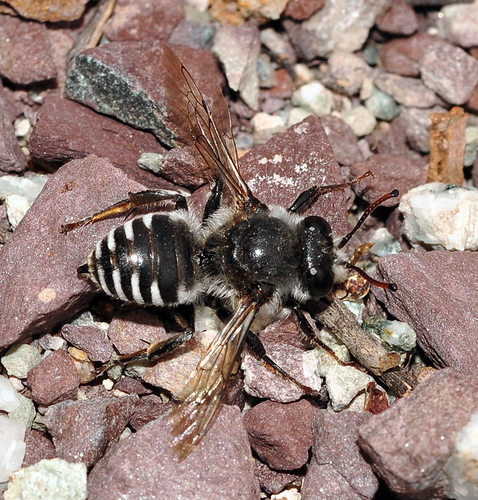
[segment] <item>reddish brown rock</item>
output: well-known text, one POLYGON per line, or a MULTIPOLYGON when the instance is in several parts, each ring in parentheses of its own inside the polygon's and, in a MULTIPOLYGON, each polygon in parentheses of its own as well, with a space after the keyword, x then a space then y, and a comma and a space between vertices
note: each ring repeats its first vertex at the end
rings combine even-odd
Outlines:
POLYGON ((368 422, 359 428, 359 444, 368 457, 375 469, 393 492, 404 498, 456 498, 456 494, 450 486, 450 471, 445 469, 448 460, 454 453, 459 431, 470 422, 470 417, 478 411, 478 380, 476 373, 471 376, 462 377, 452 370, 440 370, 419 384, 409 397, 398 400, 386 411, 370 418, 368 422))
POLYGON ((402 107, 402 111, 398 119, 405 132, 407 140, 411 147, 416 151, 423 153, 428 153, 430 149, 429 140, 430 142, 430 128, 431 122, 430 115, 433 113, 441 113, 447 111, 440 106, 436 106, 428 109, 412 108, 402 107))
POLYGON ((151 389, 146 388, 140 381, 130 377, 123 377, 115 384, 114 389, 129 394, 136 394, 140 395, 149 394, 152 392, 151 389))
POLYGON ((108 338, 104 329, 98 327, 93 325, 83 324, 66 324, 61 330, 61 336, 71 344, 76 347, 86 352, 91 361, 98 361, 104 363, 110 359, 113 353, 112 342, 108 338))
POLYGON ((285 489, 292 486, 299 488, 302 481, 302 475, 294 473, 281 471, 281 472, 273 470, 259 460, 255 460, 255 472, 261 486, 261 490, 271 495, 280 493, 285 489))
POLYGON ((314 437, 313 456, 311 463, 303 483, 302 493, 305 500, 316 498, 335 498, 368 499, 374 498, 378 488, 378 482, 370 467, 361 454, 357 442, 359 426, 367 422, 369 418, 369 414, 350 411, 337 413, 329 412, 320 412, 315 418, 313 424, 314 437))
POLYGON ((286 9, 283 14, 283 15, 291 18, 298 21, 302 21, 309 18, 324 6, 325 0, 288 0, 286 9))
POLYGON ((385 70, 392 73, 396 73, 405 76, 419 76, 420 72, 418 64, 426 49, 436 38, 425 33, 419 33, 407 38, 395 38, 381 45, 379 49, 380 56, 385 70))
MULTIPOLYGON (((164 81, 172 77, 165 72, 165 66, 162 62, 164 44, 154 40, 114 42, 84 51, 76 57, 66 83, 67 91, 70 96, 102 113, 112 115, 124 122, 139 128, 151 131, 165 144, 173 146, 178 133, 182 138, 187 133, 190 137, 189 126, 182 123, 172 123, 166 104, 164 81), (146 73, 143 68, 151 68, 146 73)), ((212 53, 183 46, 175 46, 174 51, 186 67, 199 87, 207 96, 216 95, 218 90, 224 83, 224 78, 212 53)), ((184 137, 186 141, 192 139, 184 137)))
POLYGON ((184 17, 184 8, 182 3, 172 0, 145 0, 133 2, 126 0, 118 0, 115 6, 114 12, 110 19, 106 22, 104 33, 107 38, 111 41, 138 40, 150 39, 167 41, 174 29, 184 17))
POLYGON ((193 189, 195 189, 208 182, 213 177, 214 173, 212 169, 202 159, 195 147, 183 147, 172 149, 164 155, 164 160, 159 170, 159 175, 173 183, 193 189))
POLYGON ((269 357, 292 378, 305 387, 300 387, 297 383, 282 377, 268 369, 257 357, 248 351, 244 355, 241 367, 244 372, 245 380, 245 389, 247 393, 255 397, 271 399, 278 402, 285 403, 296 401, 306 393, 305 386, 319 392, 321 391, 322 381, 314 369, 318 361, 312 353, 306 352, 309 347, 305 342, 304 336, 295 320, 289 318, 284 320, 275 321, 260 332, 260 339, 269 357))
POLYGON ((146 348, 152 343, 166 339, 166 332, 157 314, 139 308, 135 310, 122 312, 113 317, 108 330, 108 336, 120 354, 131 354, 146 348))
POLYGON ((111 500, 121 497, 138 498, 161 498, 167 500, 174 500, 181 496, 190 499, 203 499, 206 491, 207 499, 220 500, 227 498, 240 498, 244 500, 256 500, 259 495, 259 488, 254 475, 254 466, 246 433, 242 425, 239 409, 233 407, 223 406, 218 417, 204 438, 186 459, 180 462, 174 454, 171 443, 170 425, 166 415, 143 427, 139 431, 115 445, 95 466, 89 476, 88 491, 90 497, 111 500))
POLYGON ((341 165, 349 165, 358 162, 363 161, 363 156, 358 144, 357 138, 348 124, 338 117, 332 115, 328 115, 321 118, 321 122, 324 129, 330 142, 337 162, 341 165))
POLYGON ((300 468, 308 461, 310 448, 313 442, 312 423, 314 416, 318 414, 319 408, 307 400, 302 400, 292 403, 284 404, 267 401, 260 403, 247 412, 244 416, 244 424, 248 433, 252 448, 270 467, 279 470, 292 470, 300 468))
POLYGON ((125 198, 128 191, 136 192, 151 188, 170 185, 158 178, 155 184, 142 182, 143 172, 139 169, 136 178, 132 172, 125 173, 106 160, 91 156, 81 160, 75 160, 65 165, 53 175, 10 239, 4 246, 0 255, 0 300, 3 306, 0 310, 0 347, 6 347, 32 332, 44 332, 60 322, 68 319, 91 299, 91 285, 77 277, 77 267, 82 264, 98 240, 114 227, 121 224, 122 220, 112 219, 78 229, 66 235, 60 233, 60 224, 78 220, 125 198))
MULTIPOLYGON (((257 146, 242 158, 240 162, 242 174, 255 195, 264 203, 289 207, 301 192, 315 185, 337 184, 343 181, 340 169, 334 158, 333 150, 319 119, 315 117, 308 117, 303 121, 276 135, 265 144, 257 146)), ((307 213, 323 216, 329 222, 335 234, 345 234, 348 229, 346 218, 347 214, 344 192, 334 192, 320 198, 307 213)))
POLYGON ((466 104, 466 108, 476 113, 478 113, 478 85, 476 85, 469 99, 466 104))
POLYGON ((84 11, 87 0, 5 0, 5 3, 9 4, 16 12, 23 17, 43 22, 49 21, 53 22, 62 21, 72 21, 80 18, 84 11))
POLYGON ((25 455, 23 462, 22 467, 28 467, 44 459, 51 459, 56 457, 55 447, 50 439, 44 433, 34 429, 26 430, 25 437, 25 442, 26 446, 25 455))
POLYGON ((140 156, 146 152, 153 152, 159 154, 164 154, 168 151, 158 143, 152 134, 146 133, 125 125, 113 119, 97 113, 86 107, 67 99, 53 95, 47 97, 37 116, 37 120, 30 139, 29 146, 30 153, 34 159, 42 163, 57 165, 92 154, 109 159, 113 165, 127 169, 138 170, 137 163, 140 156))
POLYGON ((379 276, 386 281, 396 283, 398 288, 396 292, 386 292, 374 286, 373 292, 385 305, 388 311, 401 321, 408 323, 416 331, 418 344, 436 367, 453 367, 464 373, 473 374, 476 370, 476 353, 478 349, 478 324, 477 309, 470 305, 478 303, 478 291, 475 285, 478 271, 478 260, 475 252, 428 251, 430 252, 408 253, 384 257, 379 262, 379 276))
POLYGON ((169 412, 171 408, 171 404, 165 404, 159 396, 151 394, 140 398, 136 406, 130 422, 131 427, 136 431, 148 423, 169 412))
POLYGON ((369 177, 353 187, 354 191, 361 197, 370 203, 382 195, 394 189, 398 189, 400 194, 397 198, 392 198, 383 204, 386 206, 396 206, 399 202, 402 195, 412 188, 425 183, 427 179, 427 165, 423 162, 419 163, 405 155, 397 155, 377 154, 370 157, 366 162, 356 163, 350 166, 350 172, 353 177, 359 176, 370 169, 376 175, 373 177, 369 177))
POLYGON ((76 397, 80 381, 73 360, 67 352, 63 350, 59 350, 53 352, 47 356, 37 365, 28 372, 27 383, 31 390, 32 399, 36 402, 42 405, 47 406, 67 399, 71 399, 76 397))
POLYGON ((419 79, 406 77, 390 73, 382 73, 377 75, 374 80, 375 85, 382 91, 391 95, 397 102, 406 106, 410 106, 422 108, 428 108, 434 105, 437 100, 435 93, 426 86, 419 79))
POLYGON ((0 62, 0 75, 12 82, 21 85, 27 85, 37 82, 42 82, 54 79, 56 75, 56 69, 51 57, 50 48, 45 25, 34 22, 28 22, 16 17, 5 15, 0 15, 0 51, 1 55, 0 62))
POLYGON ((5 109, 4 103, 0 98, 0 172, 4 172, 9 173, 14 172, 18 173, 24 171, 27 166, 27 160, 21 149, 15 136, 12 120, 8 117, 8 109, 5 109))
POLYGON ((95 464, 114 443, 118 441, 132 414, 137 401, 137 396, 128 396, 120 398, 110 398, 90 399, 86 401, 66 401, 50 407, 45 414, 45 418, 48 431, 52 436, 56 451, 58 457, 70 462, 83 462, 89 467, 95 464))
POLYGON ((391 5, 382 15, 377 18, 376 23, 377 28, 384 32, 399 35, 410 35, 416 31, 418 27, 417 19, 413 9, 406 0, 396 0, 391 3, 391 5))

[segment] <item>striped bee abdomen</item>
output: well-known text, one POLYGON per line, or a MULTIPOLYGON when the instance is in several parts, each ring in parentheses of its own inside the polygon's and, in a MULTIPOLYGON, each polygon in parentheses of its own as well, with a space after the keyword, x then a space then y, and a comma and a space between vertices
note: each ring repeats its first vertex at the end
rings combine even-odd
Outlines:
POLYGON ((193 235, 184 219, 180 217, 173 217, 169 214, 149 214, 127 222, 112 231, 99 242, 89 256, 86 265, 79 267, 78 272, 87 274, 106 294, 124 301, 147 305, 166 306, 194 302, 196 293, 193 258, 195 245, 193 235))

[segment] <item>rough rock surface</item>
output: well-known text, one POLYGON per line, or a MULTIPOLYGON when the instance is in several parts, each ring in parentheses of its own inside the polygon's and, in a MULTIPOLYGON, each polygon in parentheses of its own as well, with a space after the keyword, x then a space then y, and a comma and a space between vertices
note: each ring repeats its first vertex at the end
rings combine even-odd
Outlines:
POLYGON ((72 358, 65 350, 58 350, 48 355, 37 365, 29 371, 27 378, 27 383, 31 390, 31 395, 33 400, 38 403, 47 406, 68 399, 76 397, 80 381, 72 358))
POLYGON ((57 165, 92 154, 109 159, 116 166, 128 169, 136 169, 139 157, 146 152, 153 152, 159 154, 164 154, 168 151, 158 143, 152 134, 146 133, 125 125, 118 121, 94 112, 90 109, 73 101, 55 96, 48 96, 38 114, 37 119, 29 144, 30 153, 35 160, 44 163, 57 165))
POLYGON ((89 477, 88 487, 90 498, 101 498, 105 500, 112 500, 123 496, 131 498, 147 498, 158 497, 174 500, 181 496, 193 500, 202 500, 207 491, 207 498, 214 500, 221 500, 225 498, 240 498, 246 500, 256 500, 259 495, 258 483, 254 476, 254 465, 246 433, 242 425, 239 409, 233 407, 223 406, 217 419, 203 439, 186 459, 180 462, 172 450, 171 443, 170 425, 165 415, 140 429, 137 433, 119 442, 96 464, 89 477))
POLYGON ((418 27, 417 17, 411 5, 405 0, 395 0, 385 12, 377 18, 376 23, 377 28, 382 31, 387 33, 401 35, 410 35, 416 31, 418 27))
MULTIPOLYGON (((76 58, 66 83, 68 93, 73 98, 100 112, 114 116, 122 121, 141 129, 149 130, 165 144, 172 147, 179 123, 171 123, 165 103, 165 92, 164 81, 167 77, 162 62, 164 45, 160 41, 143 40, 141 41, 114 42, 82 52, 76 58), (145 67, 151 68, 151 71, 144 72, 145 67)), ((207 95, 223 85, 224 78, 219 70, 217 61, 211 53, 183 46, 175 46, 174 50, 187 68, 200 89, 207 95)))
POLYGON ((98 327, 93 325, 71 324, 66 324, 61 330, 61 336, 71 344, 87 353, 90 360, 105 363, 110 359, 113 353, 112 343, 108 338, 104 329, 98 327))
POLYGON ((51 440, 47 437, 45 433, 32 429, 26 431, 25 438, 26 449, 22 467, 28 467, 43 459, 51 459, 56 457, 55 448, 51 440))
POLYGON ((469 306, 478 303, 478 292, 475 284, 478 271, 478 262, 475 252, 467 252, 429 251, 431 252, 405 253, 384 257, 379 262, 379 272, 382 279, 396 283, 398 288, 396 292, 386 292, 376 287, 372 291, 396 318, 409 324, 416 331, 418 344, 436 367, 453 367, 464 373, 473 374, 476 370, 476 353, 478 349, 478 324, 477 309, 469 306))
POLYGON ((363 155, 359 147, 357 138, 348 124, 341 119, 332 115, 321 117, 321 122, 324 129, 330 142, 337 162, 341 165, 350 165, 357 162, 363 161, 363 155))
POLYGON ((377 154, 370 157, 366 162, 356 163, 350 166, 350 171, 353 177, 358 176, 370 169, 376 175, 366 179, 353 187, 354 191, 361 197, 370 203, 382 195, 394 189, 398 189, 400 194, 397 198, 392 198, 383 204, 386 206, 396 206, 399 202, 402 196, 410 189, 426 182, 427 176, 427 165, 422 162, 418 163, 406 155, 393 155, 377 154))
MULTIPOLYGON (((19 340, 28 333, 44 331, 59 322, 69 318, 86 303, 91 286, 86 282, 78 278, 76 270, 84 261, 98 240, 119 223, 118 219, 99 222, 94 225, 78 229, 66 235, 60 233, 60 224, 78 220, 125 198, 128 191, 135 192, 154 187, 141 182, 142 171, 138 168, 138 176, 134 180, 131 173, 126 173, 112 166, 107 160, 90 156, 84 159, 70 162, 53 175, 0 254, 0 300, 4 305, 0 311, 0 347, 5 347, 19 340)), ((158 179, 156 187, 169 184, 158 179)))
POLYGON ((313 421, 314 443, 312 460, 303 483, 302 492, 304 500, 316 498, 330 498, 373 499, 378 487, 378 482, 370 466, 361 454, 357 442, 359 426, 369 421, 370 414, 351 411, 337 413, 329 412, 320 412, 313 421))
POLYGON ((459 105, 465 103, 470 97, 474 88, 478 83, 478 60, 467 54, 463 49, 454 46, 445 42, 433 42, 425 51, 423 56, 420 61, 421 78, 426 85, 449 103, 459 105))
POLYGON ((391 73, 381 73, 373 81, 379 89, 389 94, 399 103, 408 106, 424 108, 428 108, 432 106, 436 103, 436 97, 435 93, 424 85, 421 80, 402 76, 391 73))
POLYGON ((120 398, 105 398, 91 399, 84 401, 65 401, 49 407, 45 415, 45 419, 48 430, 52 437, 58 457, 71 462, 83 462, 88 467, 94 465, 119 438, 133 413, 138 397, 133 395, 120 398))
MULTIPOLYGON (((325 185, 343 182, 340 169, 334 158, 333 150, 319 119, 315 117, 309 117, 274 137, 264 145, 257 146, 240 160, 241 173, 255 195, 264 203, 289 207, 301 192, 315 185, 325 185)), ((343 234, 347 232, 348 228, 346 220, 347 213, 344 192, 334 192, 319 198, 313 206, 307 213, 322 216, 329 222, 335 234, 343 234)))
POLYGON ((454 451, 458 433, 469 421, 471 416, 478 411, 478 378, 474 375, 464 377, 452 369, 439 371, 418 385, 408 398, 403 398, 393 404, 391 408, 381 414, 371 417, 368 422, 359 428, 359 445, 368 456, 374 468, 385 481, 392 491, 406 498, 450 498, 450 485, 444 469, 447 461, 454 451))
POLYGON ((7 15, 0 15, 0 75, 15 84, 26 85, 36 82, 42 82, 54 79, 56 75, 56 69, 52 59, 45 25, 34 22, 24 22, 20 18, 7 15))
POLYGON ((319 411, 319 407, 307 400, 303 399, 296 402, 284 404, 267 401, 257 404, 244 415, 244 423, 250 439, 252 447, 262 460, 266 462, 271 468, 279 470, 292 470, 300 468, 308 461, 309 449, 312 445, 312 420, 319 411))
POLYGON ((6 3, 10 5, 20 16, 42 22, 49 21, 55 22, 62 21, 71 21, 79 19, 83 14, 87 0, 63 0, 59 1, 55 0, 7 0, 6 3))
POLYGON ((27 161, 25 156, 21 149, 15 136, 13 124, 14 118, 8 102, 4 99, 2 99, 2 95, 0 93, 0 172, 15 172, 19 173, 25 170, 27 165, 27 161))
POLYGON ((184 7, 182 3, 174 0, 149 0, 137 2, 130 2, 127 0, 120 0, 116 3, 114 13, 105 25, 104 35, 111 41, 151 39, 167 41, 174 29, 184 19, 184 7))

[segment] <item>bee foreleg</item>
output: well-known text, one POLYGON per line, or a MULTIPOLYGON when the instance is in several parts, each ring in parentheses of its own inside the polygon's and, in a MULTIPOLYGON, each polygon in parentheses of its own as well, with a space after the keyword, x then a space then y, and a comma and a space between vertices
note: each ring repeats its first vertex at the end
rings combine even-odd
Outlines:
POLYGON ((60 233, 66 233, 72 230, 85 225, 95 223, 102 220, 121 215, 128 216, 137 209, 147 209, 150 211, 157 210, 164 202, 169 201, 175 202, 176 209, 187 209, 185 196, 175 191, 162 189, 160 190, 148 190, 136 193, 128 193, 128 199, 123 200, 109 207, 79 221, 62 225, 60 228, 60 233))
POLYGON ((334 191, 341 191, 359 182, 369 176, 373 175, 372 171, 368 171, 346 183, 323 186, 314 186, 302 192, 297 198, 288 210, 289 212, 298 213, 303 213, 321 196, 334 191))

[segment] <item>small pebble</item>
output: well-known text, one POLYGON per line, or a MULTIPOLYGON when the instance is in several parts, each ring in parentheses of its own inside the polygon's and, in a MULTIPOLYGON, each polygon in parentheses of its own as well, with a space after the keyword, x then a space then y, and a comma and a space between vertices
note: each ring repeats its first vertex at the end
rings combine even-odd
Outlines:
POLYGON ((102 384, 105 388, 105 389, 109 391, 113 388, 114 384, 113 380, 109 379, 104 379, 102 383, 102 384))
POLYGON ((17 138, 21 138, 27 136, 27 135, 31 130, 31 124, 29 120, 25 118, 24 119, 20 119, 15 121, 14 128, 15 135, 17 138))
POLYGON ((304 119, 313 114, 311 110, 309 109, 304 108, 300 107, 293 107, 289 112, 288 118, 287 121, 287 125, 288 127, 300 122, 304 119))
POLYGON ((251 121, 251 123, 254 129, 254 140, 255 144, 262 144, 268 141, 272 136, 278 132, 282 131, 285 127, 284 120, 280 116, 276 115, 270 115, 266 113, 262 112, 255 114, 251 121))
POLYGON ((477 157, 478 149, 478 126, 473 126, 465 128, 465 147, 464 162, 464 166, 468 167, 473 165, 477 157))
POLYGON ((468 250, 474 251, 478 250, 478 189, 463 187, 436 182, 422 185, 412 189, 402 197, 399 208, 404 216, 404 232, 413 246, 422 245, 428 248, 436 249, 457 250, 463 251, 468 250))
POLYGON ((441 37, 446 39, 451 43, 458 45, 464 48, 478 46, 478 2, 461 2, 454 5, 448 5, 442 8, 438 16, 437 23, 437 28, 441 37))
POLYGON ((351 128, 357 137, 361 137, 370 134, 374 129, 377 123, 375 118, 371 112, 367 108, 363 106, 358 106, 348 111, 342 112, 341 117, 351 128))
POLYGON ((140 168, 159 174, 161 172, 164 159, 164 155, 157 153, 148 152, 141 154, 141 155, 137 163, 140 168))
POLYGON ((1 358, 1 362, 9 375, 22 379, 26 378, 29 371, 41 361, 42 357, 37 348, 28 344, 21 344, 21 345, 13 347, 7 351, 7 353, 1 358))
POLYGON ((416 347, 416 332, 406 323, 398 321, 392 321, 379 317, 368 317, 363 323, 364 330, 372 334, 380 339, 384 343, 386 347, 392 350, 397 350, 401 352, 408 352, 416 347))
POLYGON ((401 252, 401 247, 399 241, 385 228, 379 228, 373 233, 373 237, 371 239, 374 243, 373 247, 371 248, 370 252, 374 255, 381 257, 392 254, 397 254, 401 252))
POLYGON ((333 95, 331 91, 327 89, 318 81, 313 81, 304 85, 295 91, 292 96, 292 105, 310 109, 318 117, 330 114, 333 102, 333 95))
POLYGON ((22 424, 27 428, 25 429, 30 429, 35 418, 36 414, 35 406, 32 400, 22 395, 23 394, 18 394, 19 400, 19 405, 16 409, 9 413, 9 417, 14 421, 22 424))
POLYGON ((386 93, 381 91, 374 87, 371 96, 365 101, 365 105, 368 110, 378 119, 386 121, 390 121, 398 115, 400 108, 390 95, 386 93))

